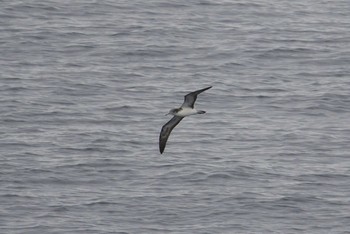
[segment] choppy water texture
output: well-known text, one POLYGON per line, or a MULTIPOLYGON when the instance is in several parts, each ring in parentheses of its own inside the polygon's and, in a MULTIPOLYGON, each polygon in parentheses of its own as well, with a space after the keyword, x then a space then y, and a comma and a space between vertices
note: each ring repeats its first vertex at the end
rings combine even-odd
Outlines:
POLYGON ((347 0, 324 1, 318 0, 279 1, 275 0, 243 1, 210 0, 152 1, 14 1, 1 1, 0 16, 0 80, 0 188, 0 233, 11 233, 231 233, 349 233, 350 213, 350 8, 347 0), (167 110, 181 105, 185 93, 208 86, 215 86, 198 97, 197 108, 207 110, 206 114, 185 118, 173 132, 163 155, 158 152, 158 135, 162 125, 168 121, 167 110))

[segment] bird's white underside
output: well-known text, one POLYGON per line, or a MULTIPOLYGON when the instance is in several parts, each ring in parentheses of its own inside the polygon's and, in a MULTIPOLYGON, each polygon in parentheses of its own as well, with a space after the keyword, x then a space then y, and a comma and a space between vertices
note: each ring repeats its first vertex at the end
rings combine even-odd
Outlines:
POLYGON ((199 112, 195 109, 190 108, 182 107, 182 110, 181 110, 174 115, 181 117, 185 117, 191 115, 197 114, 199 112))

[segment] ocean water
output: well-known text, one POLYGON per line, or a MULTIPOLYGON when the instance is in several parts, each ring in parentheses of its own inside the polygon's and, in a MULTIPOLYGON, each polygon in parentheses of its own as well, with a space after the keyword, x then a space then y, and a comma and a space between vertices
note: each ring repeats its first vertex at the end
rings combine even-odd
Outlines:
POLYGON ((308 0, 287 1, 268 0, 248 1, 238 0, 120 1, 2 0, 0 11, 0 188, 0 233, 95 233, 170 233, 174 234, 201 233, 350 233, 350 10, 348 0, 308 0), (181 106, 184 94, 210 85, 214 87, 198 96, 196 107, 208 112, 204 115, 186 117, 173 131, 163 155, 159 153, 158 138, 161 127, 171 118, 165 115, 169 109, 181 106))

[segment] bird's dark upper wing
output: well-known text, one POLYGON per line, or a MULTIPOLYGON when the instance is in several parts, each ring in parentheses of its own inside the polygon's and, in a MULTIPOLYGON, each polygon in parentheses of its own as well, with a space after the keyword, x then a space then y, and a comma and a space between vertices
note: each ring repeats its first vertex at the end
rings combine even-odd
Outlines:
POLYGON ((159 140, 159 149, 161 154, 163 153, 169 136, 171 132, 179 122, 183 119, 183 117, 175 116, 163 126, 160 133, 159 140))
POLYGON ((209 86, 209 87, 192 92, 186 95, 184 99, 184 102, 181 107, 187 107, 194 108, 194 104, 197 98, 197 95, 213 87, 211 86, 209 86))

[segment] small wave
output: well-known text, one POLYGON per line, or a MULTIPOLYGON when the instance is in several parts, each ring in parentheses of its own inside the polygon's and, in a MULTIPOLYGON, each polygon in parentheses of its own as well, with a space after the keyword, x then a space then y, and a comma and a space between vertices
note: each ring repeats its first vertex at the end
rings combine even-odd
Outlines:
POLYGON ((101 201, 95 201, 93 202, 86 203, 83 205, 88 206, 107 206, 119 204, 115 202, 101 201))
POLYGON ((53 206, 53 211, 58 212, 65 212, 70 210, 65 206, 55 206, 54 208, 53 206))
POLYGON ((325 200, 321 198, 314 196, 306 196, 297 195, 293 196, 285 196, 278 199, 277 200, 276 202, 283 204, 287 206, 288 204, 290 205, 292 203, 301 203, 313 201, 322 202, 326 201, 325 200))
POLYGON ((207 178, 209 180, 216 180, 226 179, 230 179, 234 178, 230 175, 225 173, 213 173, 215 174, 208 175, 207 178))
POLYGON ((105 107, 104 110, 110 111, 125 110, 134 108, 134 106, 128 105, 120 105, 122 106, 109 107, 105 107))
POLYGON ((36 196, 22 195, 16 194, 6 193, 8 194, 4 194, 0 195, 0 197, 2 197, 6 199, 9 198, 20 198, 31 199, 36 198, 36 196))

